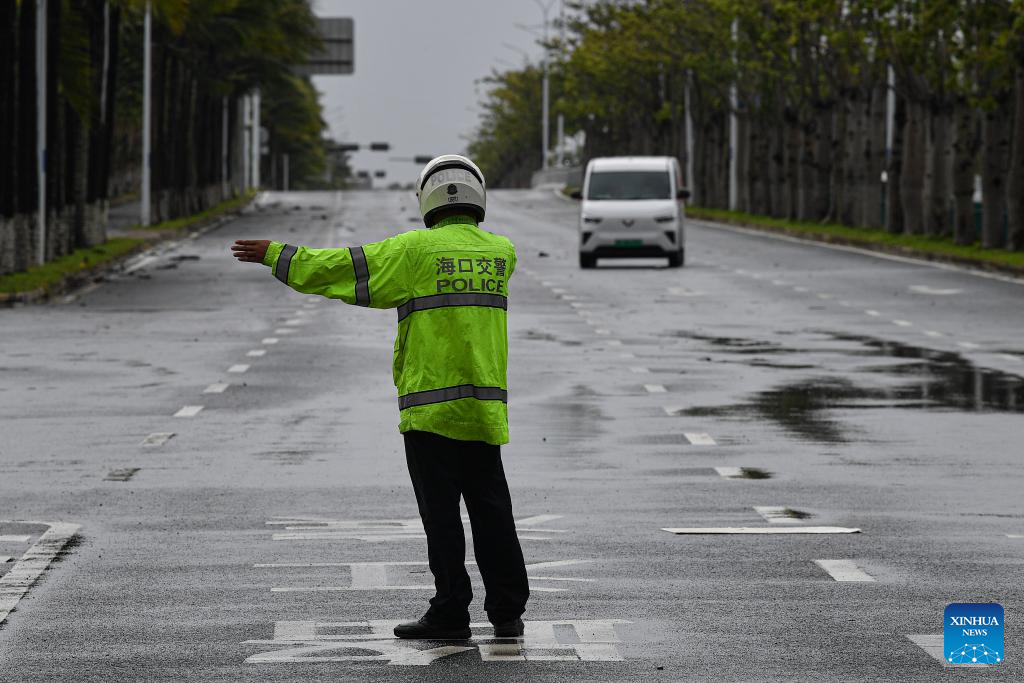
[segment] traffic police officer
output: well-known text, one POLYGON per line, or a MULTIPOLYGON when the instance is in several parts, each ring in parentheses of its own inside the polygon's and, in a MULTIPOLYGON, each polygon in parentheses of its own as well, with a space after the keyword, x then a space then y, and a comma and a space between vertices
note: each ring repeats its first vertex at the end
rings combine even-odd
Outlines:
POLYGON ((239 240, 232 248, 237 259, 269 265, 277 279, 300 292, 320 295, 360 306, 397 309, 398 324, 393 369, 408 467, 427 538, 429 564, 437 589, 423 618, 397 626, 394 634, 400 638, 465 639, 470 637, 468 608, 473 596, 465 564, 465 540, 459 505, 460 496, 465 500, 473 535, 475 554, 486 592, 484 607, 498 637, 517 637, 523 634, 522 616, 529 593, 523 556, 516 532, 508 488, 500 457, 500 445, 508 442, 507 409, 507 285, 516 265, 516 253, 510 240, 478 228, 485 215, 485 183, 481 170, 464 155, 443 155, 426 164, 415 185, 426 230, 412 230, 373 244, 348 248, 318 249, 260 240, 239 240))

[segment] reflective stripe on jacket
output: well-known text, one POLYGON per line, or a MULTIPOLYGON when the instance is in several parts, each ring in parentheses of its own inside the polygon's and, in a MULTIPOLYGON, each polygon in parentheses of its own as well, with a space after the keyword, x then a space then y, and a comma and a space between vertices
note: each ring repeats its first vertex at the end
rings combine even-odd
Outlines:
POLYGON ((394 350, 393 376, 399 395, 400 431, 418 430, 436 433, 450 438, 500 444, 508 443, 507 402, 507 330, 506 319, 508 282, 517 262, 514 246, 507 238, 486 232, 466 217, 447 218, 428 230, 415 230, 360 247, 317 249, 272 242, 264 260, 278 279, 300 292, 320 295, 360 306, 397 309, 398 327, 394 350))

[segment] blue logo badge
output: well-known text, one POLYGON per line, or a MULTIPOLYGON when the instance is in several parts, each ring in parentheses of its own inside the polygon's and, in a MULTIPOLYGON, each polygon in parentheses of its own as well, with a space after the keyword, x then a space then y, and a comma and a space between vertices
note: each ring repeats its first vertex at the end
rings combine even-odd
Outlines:
POLYGON ((983 663, 998 663, 1004 659, 1004 610, 998 603, 951 603, 944 610, 944 656, 948 662, 958 664, 983 663))

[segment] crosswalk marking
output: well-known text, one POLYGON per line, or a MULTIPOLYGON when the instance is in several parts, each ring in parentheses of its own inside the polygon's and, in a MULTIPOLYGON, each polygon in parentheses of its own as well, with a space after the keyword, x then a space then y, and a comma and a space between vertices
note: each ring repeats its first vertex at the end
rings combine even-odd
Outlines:
POLYGON ((686 432, 684 435, 691 445, 716 445, 715 440, 709 435, 705 433, 696 433, 686 432))
POLYGON ((246 364, 236 364, 229 367, 228 372, 231 373, 244 373, 250 369, 250 365, 246 364))
POLYGON ((207 386, 203 393, 206 394, 212 394, 223 393, 230 385, 226 383, 214 383, 207 386))
POLYGON ((868 574, 859 567, 851 560, 822 559, 813 561, 838 582, 876 582, 875 578, 868 574))

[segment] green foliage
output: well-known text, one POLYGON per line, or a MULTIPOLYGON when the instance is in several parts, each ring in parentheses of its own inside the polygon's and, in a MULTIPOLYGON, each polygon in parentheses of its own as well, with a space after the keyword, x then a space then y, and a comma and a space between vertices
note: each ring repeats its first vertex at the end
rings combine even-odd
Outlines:
POLYGON ((474 140, 469 146, 468 153, 480 167, 492 187, 528 185, 530 174, 541 166, 539 143, 541 136, 541 92, 542 70, 535 66, 528 66, 522 69, 496 73, 485 80, 489 87, 487 97, 481 104, 483 108, 482 120, 474 140))
POLYGON ((95 247, 80 249, 48 263, 30 268, 26 271, 0 277, 0 293, 15 293, 31 291, 39 289, 49 290, 61 284, 68 276, 100 266, 122 257, 138 248, 146 240, 129 238, 117 238, 95 247))

